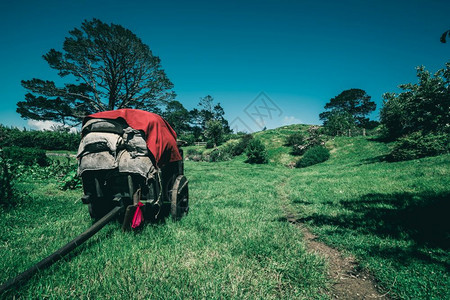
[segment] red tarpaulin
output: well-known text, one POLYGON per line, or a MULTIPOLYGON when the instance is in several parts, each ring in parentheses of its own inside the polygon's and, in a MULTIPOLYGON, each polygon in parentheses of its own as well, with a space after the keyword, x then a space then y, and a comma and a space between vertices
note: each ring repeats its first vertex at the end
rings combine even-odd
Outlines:
POLYGON ((146 111, 134 109, 120 109, 118 110, 99 112, 88 116, 84 119, 83 124, 92 118, 105 119, 115 119, 122 118, 131 128, 138 130, 142 130, 145 134, 147 146, 150 151, 154 156, 158 166, 162 166, 169 162, 183 160, 179 152, 176 140, 177 136, 175 132, 167 122, 159 115, 146 111))

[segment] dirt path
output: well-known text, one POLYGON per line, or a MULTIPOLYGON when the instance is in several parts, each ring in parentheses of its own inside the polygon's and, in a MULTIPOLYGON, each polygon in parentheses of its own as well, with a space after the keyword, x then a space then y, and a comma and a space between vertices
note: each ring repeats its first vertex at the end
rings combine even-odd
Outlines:
POLYGON ((376 282, 372 276, 366 272, 357 270, 358 264, 354 258, 342 255, 339 251, 319 241, 316 236, 309 231, 304 224, 298 221, 298 216, 289 209, 289 200, 284 190, 284 186, 288 180, 284 180, 279 189, 279 194, 286 217, 287 221, 301 230, 305 238, 308 250, 324 258, 328 264, 328 275, 331 279, 333 284, 329 294, 332 299, 388 299, 388 293, 382 294, 378 292, 376 282))
POLYGON ((336 299, 389 299, 386 294, 381 294, 376 290, 377 285, 373 277, 366 272, 357 270, 358 265, 356 261, 353 257, 345 257, 337 250, 317 240, 317 237, 308 230, 302 223, 298 223, 296 218, 293 214, 288 214, 287 217, 288 222, 298 227, 304 235, 308 250, 326 259, 328 263, 328 276, 332 279, 333 283, 330 293, 331 298, 336 299))

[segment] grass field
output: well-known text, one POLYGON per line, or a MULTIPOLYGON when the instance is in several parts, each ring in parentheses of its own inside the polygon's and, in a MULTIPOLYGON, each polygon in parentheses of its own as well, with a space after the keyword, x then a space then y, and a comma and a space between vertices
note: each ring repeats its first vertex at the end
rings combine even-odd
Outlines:
MULTIPOLYGON (((328 299, 328 291, 332 283, 326 276, 327 262, 307 251, 302 233, 297 228, 286 221, 286 211, 290 211, 323 241, 347 254, 355 256, 361 267, 371 272, 382 288, 381 292, 394 299, 449 299, 449 231, 450 155, 397 163, 386 163, 381 158, 388 150, 388 145, 365 138, 337 138, 326 143, 332 154, 330 160, 322 164, 302 169, 289 169, 282 165, 293 159, 288 148, 282 146, 282 137, 294 129, 290 127, 276 132, 269 130, 256 135, 267 145, 271 163, 267 165, 244 164, 244 157, 221 163, 185 162, 186 175, 190 181, 190 214, 179 222, 168 221, 164 224, 147 226, 139 233, 122 233, 118 223, 112 223, 73 253, 50 268, 39 273, 21 287, 7 293, 3 297, 35 298, 186 299, 328 299)), ((80 202, 81 190, 61 191, 53 180, 35 181, 30 178, 16 185, 25 195, 22 204, 1 214, 0 281, 4 282, 48 255, 91 225, 86 208, 80 202)))

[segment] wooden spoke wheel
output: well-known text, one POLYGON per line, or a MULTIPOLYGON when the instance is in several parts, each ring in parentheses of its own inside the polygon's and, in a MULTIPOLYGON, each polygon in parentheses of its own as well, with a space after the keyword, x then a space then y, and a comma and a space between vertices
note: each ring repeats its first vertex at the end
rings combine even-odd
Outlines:
POLYGON ((189 208, 188 182, 188 181, 184 175, 179 175, 175 180, 171 190, 171 215, 173 220, 180 220, 183 216, 187 215, 189 208))

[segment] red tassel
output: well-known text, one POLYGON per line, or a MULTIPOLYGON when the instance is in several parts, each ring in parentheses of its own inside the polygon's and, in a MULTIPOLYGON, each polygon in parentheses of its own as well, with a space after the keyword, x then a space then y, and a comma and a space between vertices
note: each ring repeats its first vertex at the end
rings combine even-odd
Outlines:
POLYGON ((140 226, 140 225, 143 220, 143 216, 141 208, 143 205, 143 203, 142 202, 138 202, 136 210, 132 221, 132 226, 130 226, 134 229, 140 226))

